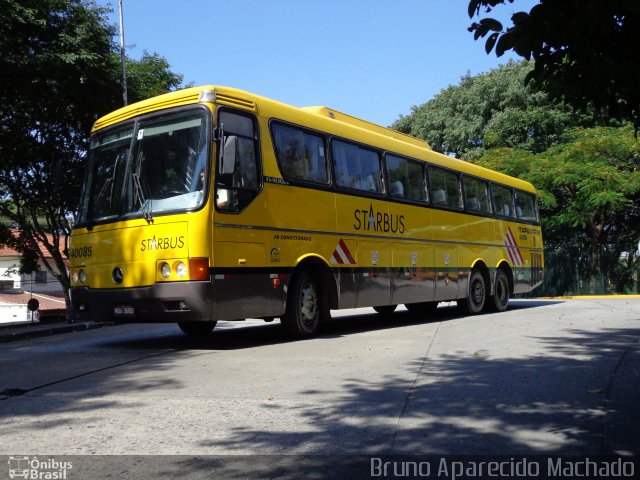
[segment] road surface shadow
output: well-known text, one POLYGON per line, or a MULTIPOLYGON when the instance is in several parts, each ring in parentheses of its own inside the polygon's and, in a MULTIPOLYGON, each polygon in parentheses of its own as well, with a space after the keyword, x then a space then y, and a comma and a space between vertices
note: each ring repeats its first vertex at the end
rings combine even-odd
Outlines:
MULTIPOLYGON (((190 337, 182 333, 178 327, 168 328, 166 334, 113 341, 106 341, 114 347, 136 349, 163 349, 232 350, 299 341, 288 336, 281 327, 279 319, 269 323, 259 324, 247 324, 243 321, 233 322, 219 322, 212 334, 201 338, 190 337)), ((332 311, 332 318, 326 320, 321 323, 314 338, 331 338, 381 330, 403 328, 428 323, 445 322, 465 318, 464 314, 453 302, 441 304, 434 312, 427 315, 413 313, 401 308, 392 313, 383 314, 375 313, 361 313, 349 314, 348 311, 332 311)), ((555 301, 517 300, 510 303, 509 310, 523 310, 553 305, 563 302, 555 301)), ((501 313, 476 315, 478 321, 494 318, 501 313)))
MULTIPOLYGON (((536 344, 526 355, 515 347, 507 357, 452 351, 432 357, 419 355, 400 366, 404 373, 344 379, 337 394, 329 400, 313 390, 301 389, 288 399, 257 400, 251 418, 239 418, 220 435, 221 417, 203 410, 177 416, 166 399, 179 400, 185 393, 179 382, 169 380, 176 373, 173 353, 145 357, 144 368, 156 376, 140 380, 130 373, 140 365, 105 370, 92 379, 91 390, 82 382, 68 382, 60 392, 51 387, 0 402, 0 433, 9 436, 18 429, 24 435, 57 435, 67 424, 82 429, 83 421, 70 419, 79 411, 94 413, 84 421, 95 426, 105 414, 115 415, 119 409, 136 412, 148 402, 166 402, 171 425, 186 436, 195 423, 193 446, 200 451, 229 455, 253 452, 257 454, 370 455, 403 454, 563 454, 596 455, 622 451, 640 456, 637 428, 612 427, 612 418, 633 427, 639 424, 640 387, 638 382, 640 351, 640 328, 631 319, 625 327, 598 326, 596 331, 568 327, 555 330, 556 336, 544 336, 544 332, 522 335, 522 339, 536 344), (169 382, 163 396, 138 396, 138 392, 161 388, 163 377, 169 382), (262 418, 274 418, 274 424, 261 423, 262 418), (135 400, 127 401, 128 392, 135 400)), ((365 315, 347 316, 325 324, 320 336, 347 335, 420 323, 424 320, 401 312, 390 316, 365 315)), ((243 329, 222 329, 208 341, 223 348, 242 348, 251 344, 280 343, 280 329, 275 324, 243 329)), ((246 478, 248 472, 232 461, 215 464, 176 460, 187 478, 203 467, 218 478, 246 478)), ((276 463, 261 463, 260 478, 281 478, 276 463)), ((326 469, 324 462, 308 462, 305 478, 314 478, 326 469)), ((156 341, 190 345, 189 340, 181 338, 177 332, 156 341)), ((461 317, 443 308, 435 320, 447 322, 461 317)), ((235 398, 219 400, 232 412, 235 398)), ((209 367, 212 374, 225 375, 213 364, 209 367)))

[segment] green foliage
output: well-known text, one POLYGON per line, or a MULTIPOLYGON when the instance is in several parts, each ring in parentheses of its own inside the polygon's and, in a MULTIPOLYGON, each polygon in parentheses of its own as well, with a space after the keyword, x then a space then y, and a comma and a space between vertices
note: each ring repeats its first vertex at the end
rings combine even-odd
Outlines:
POLYGON ((169 64, 165 58, 156 53, 151 54, 144 50, 141 60, 136 60, 127 58, 126 63, 128 90, 128 101, 132 103, 159 95, 182 87, 183 75, 172 72, 169 64))
POLYGON ((541 214, 546 246, 547 260, 565 255, 565 267, 570 268, 582 263, 582 272, 593 278, 603 272, 612 272, 617 269, 622 254, 628 251, 631 266, 636 262, 635 253, 640 234, 640 143, 634 136, 631 126, 621 128, 601 127, 586 129, 573 129, 564 135, 563 142, 538 154, 514 149, 491 149, 476 163, 531 181, 539 191, 541 214))
MULTIPOLYGON (((640 126, 640 64, 640 6, 636 0, 541 0, 528 12, 516 12, 511 17, 512 25, 505 29, 500 22, 492 18, 483 18, 473 23, 469 29, 477 39, 486 37, 486 53, 495 50, 497 57, 510 50, 528 60, 534 60, 534 67, 526 79, 539 84, 554 98, 563 99, 576 108, 586 111, 592 108, 604 115, 633 122, 637 131, 640 126)), ((469 17, 480 16, 482 11, 488 13, 498 5, 512 4, 515 0, 469 0, 469 17)))
MULTIPOLYGON (((40 252, 37 243, 42 243, 54 261, 58 271, 50 270, 67 291, 69 284, 64 259, 59 251, 69 230, 65 216, 76 209, 83 175, 83 162, 88 144, 88 133, 97 117, 121 106, 120 70, 113 37, 114 30, 108 23, 103 9, 83 0, 0 0, 0 94, 0 216, 6 223, 1 229, 7 232, 7 224, 14 224, 21 232, 19 238, 11 240, 23 256, 23 268, 33 268, 34 252, 40 252)), ((140 99, 177 88, 183 77, 173 73, 160 55, 144 53, 142 60, 129 62, 133 75, 130 88, 135 98, 140 99)))
MULTIPOLYGON (((110 110, 112 97, 118 94, 118 88, 105 73, 111 70, 109 59, 112 50, 111 29, 103 22, 101 9, 86 7, 79 1, 46 0, 28 1, 0 0, 0 73, 0 198, 12 201, 0 203, 0 213, 21 228, 20 240, 17 245, 24 254, 25 264, 33 264, 33 252, 38 252, 37 241, 48 243, 59 271, 65 272, 64 263, 57 250, 67 229, 64 213, 75 208, 80 181, 82 153, 85 147, 83 137, 90 128, 98 112, 102 113, 110 110), (54 234, 53 243, 47 242, 46 232, 54 234)), ((64 272, 60 281, 68 284, 64 272)))
POLYGON ((426 103, 412 108, 411 114, 400 118, 392 127, 400 131, 426 140, 434 150, 448 153, 467 160, 481 157, 487 148, 504 147, 516 147, 539 153, 557 142, 567 128, 575 126, 593 126, 594 117, 575 114, 572 109, 560 102, 552 102, 545 93, 524 85, 524 79, 531 70, 529 62, 513 62, 486 73, 475 76, 465 75, 458 85, 450 86, 426 103))

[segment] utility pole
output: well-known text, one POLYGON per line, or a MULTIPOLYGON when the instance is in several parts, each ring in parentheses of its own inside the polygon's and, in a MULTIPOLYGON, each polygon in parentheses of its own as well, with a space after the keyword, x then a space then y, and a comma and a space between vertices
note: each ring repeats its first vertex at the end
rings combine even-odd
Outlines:
POLYGON ((123 11, 122 0, 119 0, 119 12, 120 34, 120 51, 122 70, 122 82, 123 94, 124 106, 128 106, 127 80, 126 73, 126 62, 125 51, 124 34, 123 15, 123 11))

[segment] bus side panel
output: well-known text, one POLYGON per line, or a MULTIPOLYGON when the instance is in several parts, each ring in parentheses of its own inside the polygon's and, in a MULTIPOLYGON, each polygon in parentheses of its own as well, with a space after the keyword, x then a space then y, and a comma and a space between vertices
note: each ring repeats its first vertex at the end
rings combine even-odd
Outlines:
MULTIPOLYGON (((214 320, 242 320, 247 318, 280 317, 285 311, 286 295, 282 287, 274 287, 273 279, 269 273, 263 272, 250 273, 237 270, 231 274, 215 273, 214 278, 214 320)), ((284 285, 285 281, 281 280, 279 285, 284 285)))
POLYGON ((542 283, 543 275, 542 238, 540 226, 524 225, 513 222, 498 222, 496 226, 496 243, 502 245, 503 258, 508 262, 512 269, 514 285, 514 294, 528 293, 542 283))
POLYGON ((459 288, 460 276, 458 260, 458 250, 456 246, 452 245, 437 245, 435 248, 435 264, 436 270, 435 293, 435 300, 441 301, 448 300, 452 300, 458 298, 459 294, 459 288))
POLYGON ((464 224, 460 220, 460 214, 444 210, 432 209, 432 222, 430 231, 435 244, 434 266, 435 270, 435 300, 442 301, 455 299, 459 297, 459 268, 458 251, 455 244, 464 240, 464 224))
POLYGON ((524 248, 525 249, 521 249, 525 264, 524 268, 517 266, 513 268, 514 278, 514 293, 516 294, 529 292, 541 284, 543 280, 542 255, 542 252, 524 248))
POLYGON ((395 242, 393 249, 392 304, 416 303, 420 302, 431 301, 435 298, 435 280, 433 267, 434 255, 434 250, 432 246, 425 243, 411 243, 395 242))
POLYGON ((352 267, 357 267, 356 281, 357 289, 356 307, 361 307, 390 304, 391 296, 391 247, 387 240, 375 240, 376 236, 392 235, 397 232, 400 227, 400 218, 390 218, 387 201, 382 200, 366 198, 343 194, 336 194, 336 223, 338 232, 346 232, 372 236, 371 240, 360 237, 356 241, 355 263, 352 267))
POLYGON ((357 258, 360 268, 358 269, 359 273, 357 277, 357 307, 363 307, 379 305, 387 305, 390 303, 391 287, 391 270, 389 266, 391 263, 391 249, 389 245, 382 241, 371 241, 358 239, 357 244, 357 258))
POLYGON ((341 309, 356 308, 357 294, 358 283, 357 285, 358 274, 357 270, 352 268, 337 268, 333 270, 335 271, 339 288, 338 308, 341 309))
POLYGON ((214 320, 230 320, 270 316, 278 316, 284 312, 286 294, 283 287, 286 283, 278 278, 280 271, 277 267, 264 267, 268 255, 264 243, 258 241, 252 242, 246 241, 250 239, 260 240, 255 233, 233 228, 218 228, 218 236, 228 241, 214 241, 214 252, 215 266, 213 270, 214 292, 214 320), (280 280, 274 288, 274 279, 280 280))

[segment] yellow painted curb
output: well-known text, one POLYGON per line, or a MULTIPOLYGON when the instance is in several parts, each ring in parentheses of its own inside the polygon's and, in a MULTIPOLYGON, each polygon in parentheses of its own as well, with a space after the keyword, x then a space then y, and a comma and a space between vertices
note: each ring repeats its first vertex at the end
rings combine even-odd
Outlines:
POLYGON ((547 299, 551 300, 560 299, 576 299, 578 300, 583 299, 587 300, 588 299, 640 299, 640 295, 633 294, 631 295, 591 295, 569 296, 543 297, 536 297, 541 300, 547 299))

